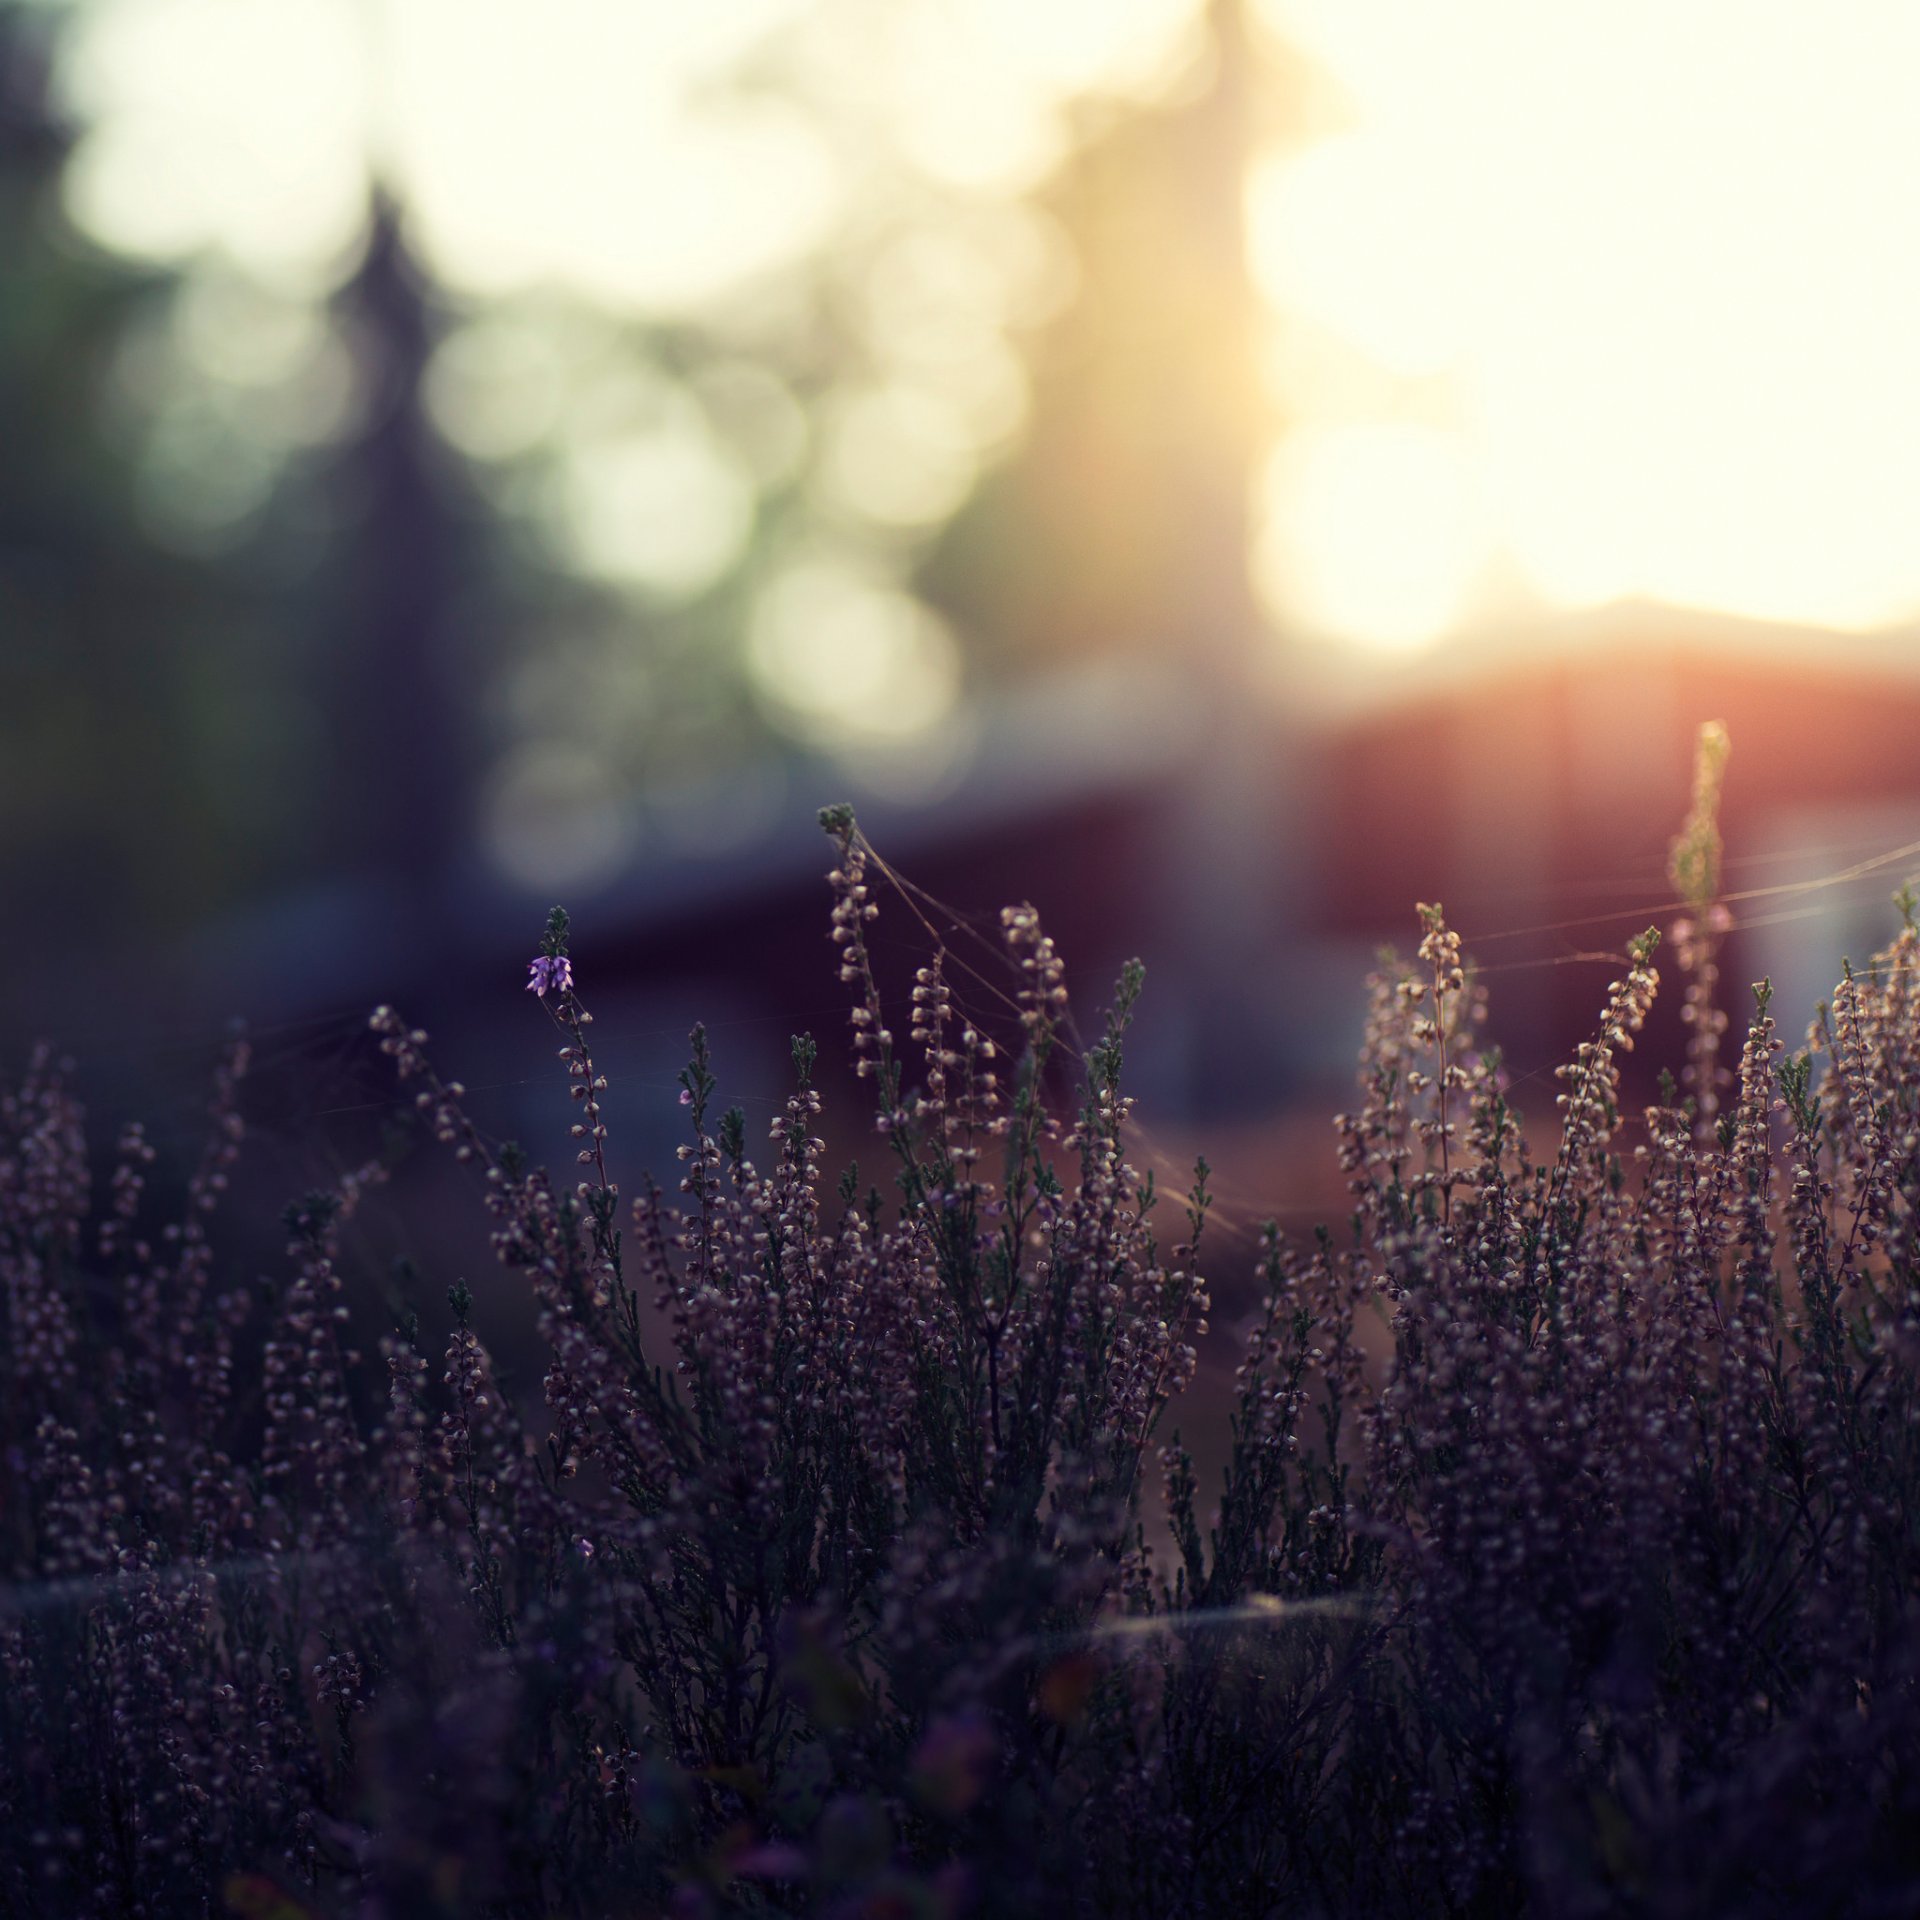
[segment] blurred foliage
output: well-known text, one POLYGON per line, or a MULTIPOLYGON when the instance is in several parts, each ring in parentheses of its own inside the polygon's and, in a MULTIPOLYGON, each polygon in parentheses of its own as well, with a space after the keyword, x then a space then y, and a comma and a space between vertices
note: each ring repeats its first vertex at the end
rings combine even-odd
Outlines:
POLYGON ((1259 422, 1237 237, 1242 55, 1168 0, 1173 37, 1122 84, 1056 76, 1045 104, 1058 138, 1023 176, 965 182, 925 161, 884 82, 846 58, 867 17, 856 0, 806 10, 702 82, 704 96, 798 113, 832 146, 843 202, 818 243, 701 303, 647 310, 554 278, 481 290, 434 271, 432 240, 371 137, 363 232, 333 265, 292 272, 205 235, 138 264, 83 234, 99 168, 55 101, 110 102, 59 84, 55 44, 116 10, 0 3, 0 441, 9 453, 0 477, 0 875, 52 906, 75 940, 143 946, 288 884, 383 871, 443 881, 477 848, 521 881, 591 886, 650 844, 709 846, 748 839, 780 804, 779 752, 822 752, 912 784, 963 750, 972 691, 1037 664, 1184 641, 1190 628, 1244 627, 1244 481, 1259 422))
POLYGON ((73 935, 102 935, 118 914, 175 924, 207 905, 212 891, 271 868, 287 823, 277 814, 290 743, 274 731, 285 717, 263 649, 265 610, 257 584, 233 568, 166 550, 143 525, 124 448, 114 443, 98 404, 124 340, 171 297, 170 282, 80 247, 60 221, 55 202, 69 137, 47 106, 48 20, 38 8, 0 8, 0 355, 0 714, 0 860, 13 896, 26 895, 73 935))

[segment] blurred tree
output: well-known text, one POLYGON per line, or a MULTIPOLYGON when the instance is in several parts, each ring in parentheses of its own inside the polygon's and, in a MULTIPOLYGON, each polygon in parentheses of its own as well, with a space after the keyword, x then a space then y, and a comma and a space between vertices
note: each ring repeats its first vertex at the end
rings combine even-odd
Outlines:
MULTIPOLYGON (((729 79, 735 94, 793 99, 825 130, 853 188, 830 240, 730 304, 628 332, 620 355, 560 349, 548 431, 493 441, 497 390, 541 363, 527 342, 540 333, 591 340, 592 329, 546 296, 479 303, 449 344, 441 415, 510 512, 545 532, 546 592, 531 605, 503 751, 530 769, 505 781, 502 817, 521 819, 520 795, 550 799, 556 833, 527 849, 531 867, 567 844, 566 803, 590 818, 604 788, 580 763, 655 791, 757 754, 767 729, 911 787, 938 774, 964 689, 1066 664, 1130 658, 1180 666, 1225 696, 1258 677, 1261 630, 1246 567, 1249 477, 1272 432, 1241 232, 1243 176, 1266 81, 1234 0, 1213 0, 1124 84, 1061 86, 1059 147, 1015 184, 962 184, 899 117, 907 83, 889 73, 890 23, 857 4, 822 6, 729 79), (645 483, 644 448, 695 448, 693 480, 715 459, 751 487, 751 530, 702 573, 653 563, 660 512, 645 483), (865 60, 823 58, 861 19, 874 29, 865 60), (647 712, 615 739, 605 716, 631 712, 637 685, 647 712), (553 689, 584 684, 601 697, 563 705, 553 689), (551 513, 582 490, 593 497, 585 516, 551 513), (581 617, 582 589, 600 594, 601 618, 581 617), (582 747, 567 772, 560 741, 582 747)), ((686 488, 677 520, 698 550, 725 510, 699 515, 706 485, 686 488)))
POLYGON ((339 553, 322 600, 325 635, 309 695, 326 717, 326 750, 315 800, 318 845, 329 864, 348 870, 392 873, 406 880, 423 906, 470 843, 476 767, 475 687, 491 649, 484 538, 467 536, 460 486, 423 406, 423 383, 437 329, 431 293, 407 245, 399 210, 388 193, 375 196, 365 254, 335 306, 351 338, 362 391, 358 427, 326 465, 323 483, 336 502, 339 553))
POLYGON ((1077 295, 1030 343, 1032 402, 1030 427, 942 535, 922 571, 927 585, 1009 670, 1122 654, 1174 657, 1194 672, 1255 670, 1265 622, 1253 598, 1247 566, 1250 483, 1280 424, 1260 358, 1269 321, 1248 271, 1242 189, 1254 150, 1292 117, 1294 76, 1246 32, 1240 0, 1211 0, 1206 53, 1171 98, 1085 116, 1081 141, 1038 195, 1074 249, 1077 295))
POLYGON ((51 16, 44 8, 0 3, 0 395, 0 883, 10 901, 27 903, 44 937, 0 943, 0 981, 13 1020, 39 1018, 57 999, 66 956, 149 944, 155 932, 187 926, 282 866, 292 825, 285 798, 299 771, 276 730, 279 671, 266 646, 267 584, 232 560, 170 550, 147 524, 128 447, 116 434, 108 398, 127 374, 126 352, 174 296, 173 276, 111 258, 80 239, 63 218, 58 196, 70 135, 49 102, 51 16))
MULTIPOLYGON (((421 903, 475 840, 523 883, 580 888, 617 873, 648 840, 704 846, 749 837, 780 803, 775 740, 852 758, 911 789, 964 744, 967 683, 1072 655, 1175 658, 1232 700, 1256 648, 1244 563, 1247 465, 1265 429, 1238 226, 1250 65, 1232 0, 1155 0, 1043 30, 1004 11, 842 0, 768 15, 686 83, 691 136, 765 158, 767 128, 803 126, 836 197, 815 238, 687 296, 642 292, 698 230, 693 184, 648 180, 572 272, 487 269, 462 247, 402 85, 435 85, 434 125, 477 105, 452 67, 392 60, 354 22, 403 37, 422 16, 392 7, 309 9, 303 30, 378 81, 380 134, 316 147, 338 170, 310 260, 216 167, 153 186, 114 118, 186 151, 234 101, 272 179, 307 181, 258 104, 302 83, 272 35, 234 40, 216 7, 71 7, 90 130, 66 202, 100 242, 77 238, 57 195, 70 142, 46 105, 46 13, 0 0, 8 57, 0 375, 10 455, 0 503, 12 809, 0 860, 70 915, 76 934, 140 947, 272 883, 398 871, 421 903), (350 258, 339 251, 369 173, 388 181, 350 258), (139 270, 101 249, 106 239, 167 265, 139 270)), ((580 226, 566 192, 605 199, 583 144, 580 180, 525 163, 528 205, 580 226)), ((538 225, 502 243, 515 258, 538 256, 538 225)))

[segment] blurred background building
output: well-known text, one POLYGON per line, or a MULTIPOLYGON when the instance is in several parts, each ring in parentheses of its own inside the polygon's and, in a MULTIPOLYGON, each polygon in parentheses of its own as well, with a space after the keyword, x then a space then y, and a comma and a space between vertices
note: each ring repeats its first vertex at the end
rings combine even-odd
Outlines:
POLYGON ((1885 931, 1880 907, 1920 829, 1919 264, 1901 243, 1920 207, 1920 130, 1906 97, 1920 18, 1894 1, 1848 9, 1253 0, 0 0, 0 1043, 48 1032, 83 1056, 110 1109, 152 1109, 237 1011, 275 1038, 290 1131, 352 1125, 382 1101, 349 1039, 376 998, 417 1008, 463 1068, 484 1125, 537 1143, 560 1130, 522 967, 550 902, 573 909, 582 981, 627 1072, 627 1138, 663 1158, 680 1036, 704 1016, 747 1097, 774 1100, 789 1031, 835 1026, 814 808, 849 797, 886 855, 940 905, 890 915, 897 958, 991 932, 1000 902, 1035 900, 1091 999, 1134 951, 1152 976, 1132 1063, 1168 1148, 1203 1141, 1251 1210, 1323 1203, 1283 1150, 1301 1126, 1320 1161, 1372 951, 1438 896, 1485 962, 1521 1085, 1548 1111, 1547 1065, 1585 1030, 1625 934, 1666 915, 1665 861, 1700 720, 1730 724, 1729 875, 1750 891, 1728 978, 1774 972, 1790 1008, 1885 931))

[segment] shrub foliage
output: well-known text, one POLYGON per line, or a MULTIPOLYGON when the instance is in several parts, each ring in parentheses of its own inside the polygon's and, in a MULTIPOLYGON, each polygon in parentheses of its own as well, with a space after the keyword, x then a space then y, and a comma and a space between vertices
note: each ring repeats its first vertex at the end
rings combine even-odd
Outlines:
POLYGON ((400 1016, 376 1012, 378 1043, 439 1141, 475 1171, 498 1257, 538 1303, 544 1406, 507 1394, 458 1283, 444 1352, 408 1322, 364 1350, 341 1300, 341 1233, 380 1165, 289 1207, 286 1279, 266 1297, 221 1282, 211 1223, 241 1140, 241 1043, 220 1068, 210 1143, 175 1224, 153 1228, 146 1140, 129 1127, 102 1207, 93 1209, 81 1116, 60 1070, 42 1055, 0 1106, 0 1910, 11 1915, 1271 1915, 1897 1912, 1920 1899, 1920 1418, 1920 944, 1909 899, 1891 946, 1840 983, 1801 1053, 1784 1054, 1763 984, 1736 1064, 1720 1062, 1712 791, 1675 852, 1690 1035, 1684 1081, 1629 1121, 1618 1074, 1657 990, 1651 934, 1634 945, 1591 1039, 1564 1070, 1558 1142, 1532 1155, 1455 935, 1426 907, 1417 957, 1374 978, 1355 1109, 1337 1122, 1352 1218, 1302 1245, 1267 1228, 1218 1499, 1159 1422, 1195 1369, 1207 1171, 1170 1207, 1130 1163, 1122 1048, 1141 973, 1128 967, 1097 1040, 1073 1048, 1060 959, 1030 907, 1002 918, 1019 987, 999 1041, 959 1010, 951 955, 929 952, 897 1038, 867 950, 876 866, 849 812, 830 809, 834 944, 893 1196, 825 1177, 812 1042, 795 1040, 793 1089, 757 1158, 695 1032, 677 1193, 615 1185, 591 1033, 556 912, 534 973, 574 1098, 574 1182, 487 1143, 400 1016))

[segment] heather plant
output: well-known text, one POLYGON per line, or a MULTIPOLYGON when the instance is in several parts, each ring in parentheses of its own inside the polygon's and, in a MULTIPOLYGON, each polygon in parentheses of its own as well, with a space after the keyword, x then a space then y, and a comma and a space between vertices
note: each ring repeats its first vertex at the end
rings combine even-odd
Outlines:
POLYGON ((903 998, 889 993, 869 939, 890 875, 846 809, 828 809, 832 942, 887 1185, 827 1172, 814 1041, 793 1041, 791 1091, 759 1144, 697 1029, 678 1092, 686 1127, 676 1184, 626 1187, 568 920, 555 909, 526 982, 556 1037, 576 1159, 563 1180, 481 1133, 416 1027, 382 1007, 371 1033, 426 1132, 472 1174, 502 1274, 450 1283, 444 1344, 409 1310, 376 1337, 344 1305, 345 1227, 390 1169, 376 1159, 287 1208, 284 1278, 243 1285, 215 1249, 214 1220, 242 1144, 243 1041, 220 1064, 209 1141, 175 1222, 156 1226, 148 1141, 127 1128, 98 1210, 68 1075, 43 1053, 0 1103, 0 1911, 23 1915, 1324 1915, 1905 1913, 1920 1899, 1920 1537, 1920 1112, 1916 905, 1787 1054, 1762 982, 1736 1067, 1721 1060, 1718 798, 1725 738, 1710 736, 1673 865, 1688 1039, 1681 1077, 1629 1117, 1620 1074, 1659 990, 1652 929, 1628 947, 1593 1036, 1561 1072, 1557 1139, 1535 1158, 1458 935, 1426 905, 1415 955, 1373 978, 1356 1105, 1336 1126, 1351 1216, 1303 1243, 1266 1227, 1218 1489, 1163 1427, 1207 1326, 1208 1169, 1171 1209, 1136 1162, 1123 1052, 1143 973, 1129 964, 1097 1030, 1074 1025, 1060 957, 1030 906, 1003 915, 996 971, 935 941, 903 998), (539 1393, 481 1338, 473 1285, 524 1288, 538 1313, 539 1393))

